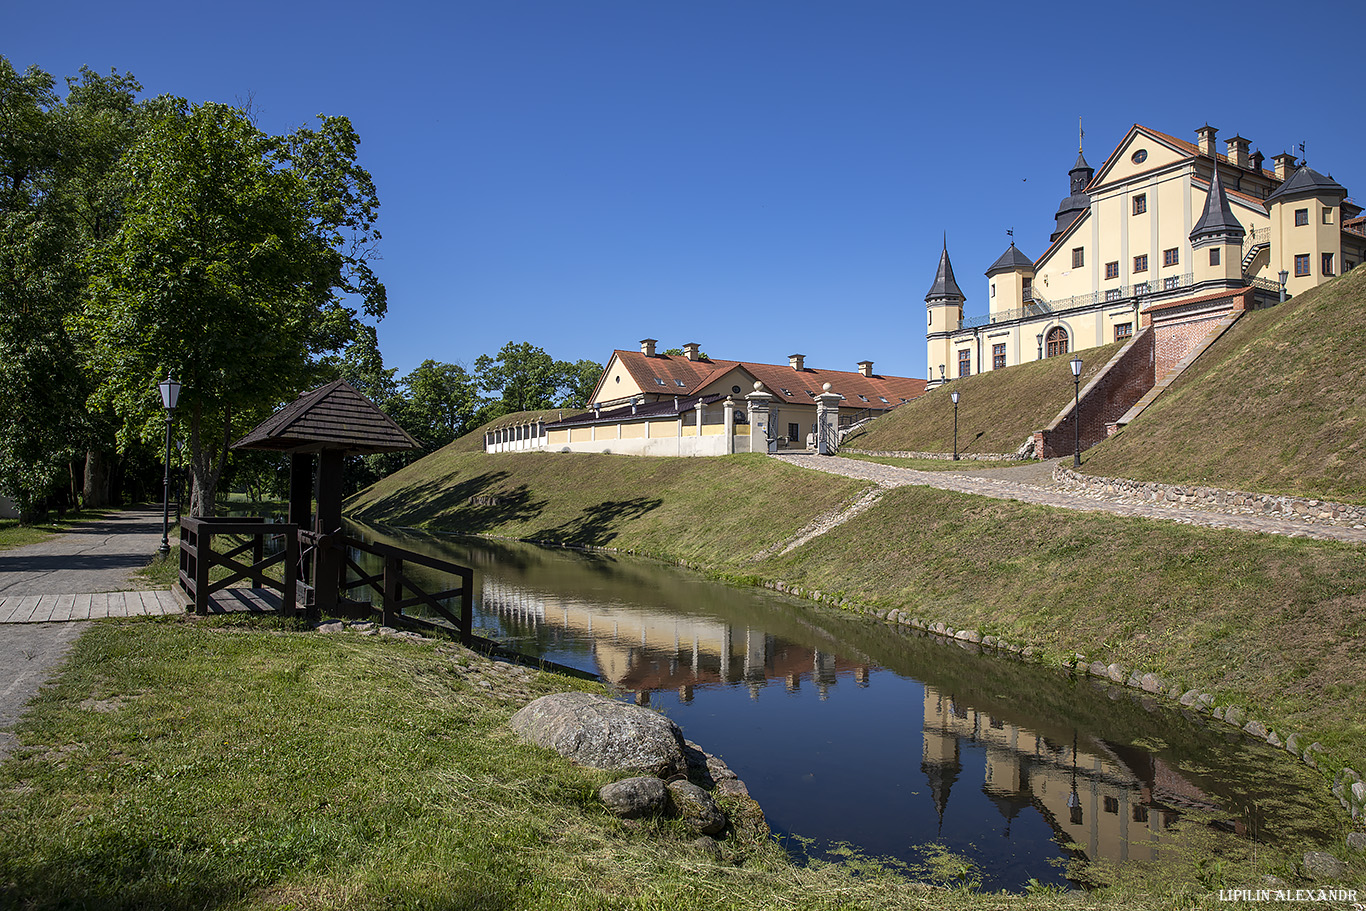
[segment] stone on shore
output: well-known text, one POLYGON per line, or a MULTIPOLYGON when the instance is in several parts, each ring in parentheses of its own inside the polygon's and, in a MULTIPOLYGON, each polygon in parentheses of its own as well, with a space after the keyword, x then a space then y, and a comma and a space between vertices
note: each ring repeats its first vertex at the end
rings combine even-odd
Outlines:
POLYGON ((727 818, 710 794, 700 787, 687 781, 681 780, 668 783, 667 788, 674 815, 678 817, 689 830, 699 835, 716 835, 725 828, 727 818))
POLYGON ((619 817, 631 819, 663 814, 668 808, 668 791, 663 781, 657 777, 642 776, 625 779, 603 786, 599 791, 599 797, 611 812, 619 817))
POLYGON ((528 741, 553 749, 574 762, 594 768, 633 772, 663 778, 688 770, 681 733, 676 724, 658 712, 616 701, 606 696, 572 692, 547 695, 535 700, 517 712, 510 721, 511 728, 528 741))

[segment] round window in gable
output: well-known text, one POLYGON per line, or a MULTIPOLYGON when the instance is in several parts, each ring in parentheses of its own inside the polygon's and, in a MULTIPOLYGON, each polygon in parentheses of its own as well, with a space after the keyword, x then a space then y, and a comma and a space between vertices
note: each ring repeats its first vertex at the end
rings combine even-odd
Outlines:
POLYGON ((1148 156, 1148 153, 1146 149, 1140 149, 1135 151, 1131 157, 1131 161, 1135 164, 1141 164, 1145 162, 1148 156))
POLYGON ((742 388, 735 384, 732 388, 732 394, 739 394, 742 388))
POLYGON ((618 376, 615 376, 614 381, 617 383, 619 383, 621 379, 620 375, 616 375, 618 376))

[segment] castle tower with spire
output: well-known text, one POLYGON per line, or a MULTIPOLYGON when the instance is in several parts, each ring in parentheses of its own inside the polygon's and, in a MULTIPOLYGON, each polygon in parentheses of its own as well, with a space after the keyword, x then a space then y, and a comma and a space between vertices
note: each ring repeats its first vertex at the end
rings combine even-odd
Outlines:
POLYGON ((927 308, 927 334, 929 355, 927 388, 931 388, 957 375, 957 364, 951 361, 951 336, 961 328, 963 316, 963 306, 966 299, 956 282, 947 249, 946 235, 934 284, 925 297, 927 308))

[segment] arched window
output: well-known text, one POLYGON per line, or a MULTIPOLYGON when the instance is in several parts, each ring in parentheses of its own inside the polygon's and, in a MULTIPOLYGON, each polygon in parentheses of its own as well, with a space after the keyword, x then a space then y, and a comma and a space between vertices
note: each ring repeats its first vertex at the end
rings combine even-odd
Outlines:
POLYGON ((1064 355, 1069 352, 1068 337, 1066 330, 1059 325, 1049 330, 1046 339, 1046 357, 1050 358, 1060 355, 1064 355))

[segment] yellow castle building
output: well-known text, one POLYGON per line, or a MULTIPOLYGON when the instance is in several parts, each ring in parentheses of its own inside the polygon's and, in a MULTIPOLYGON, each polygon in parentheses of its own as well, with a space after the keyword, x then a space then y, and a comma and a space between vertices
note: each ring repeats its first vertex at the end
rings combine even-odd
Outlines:
POLYGON ((1272 170, 1263 168, 1264 156, 1240 135, 1226 139, 1224 153, 1216 151, 1216 128, 1204 125, 1193 143, 1135 124, 1097 172, 1080 153, 1069 174, 1071 191, 1058 208, 1049 248, 1035 261, 1012 244, 987 270, 987 315, 964 317, 965 296, 956 282, 946 244, 927 303, 928 385, 1130 338, 1157 318, 1171 325, 1185 319, 1204 325, 1220 313, 1269 305, 1321 283, 1366 261, 1366 221, 1344 187, 1286 152, 1274 157, 1272 170))

